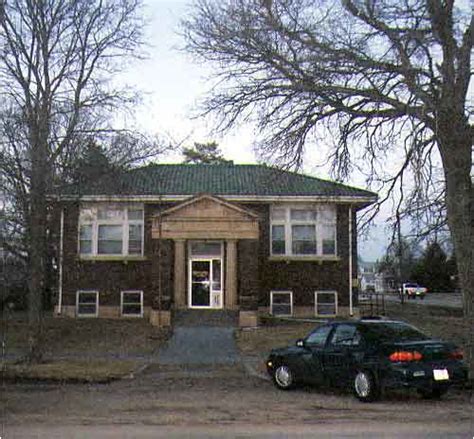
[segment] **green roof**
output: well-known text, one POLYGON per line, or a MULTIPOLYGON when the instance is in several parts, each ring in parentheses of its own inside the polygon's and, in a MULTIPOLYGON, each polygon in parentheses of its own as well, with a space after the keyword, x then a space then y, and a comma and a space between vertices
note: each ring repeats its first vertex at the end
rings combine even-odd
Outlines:
POLYGON ((375 193, 334 182, 262 165, 206 164, 153 164, 143 167, 134 169, 117 176, 105 178, 93 183, 88 187, 79 188, 75 187, 66 191, 68 195, 94 196, 105 195, 156 195, 166 196, 195 195, 205 193, 221 196, 252 196, 256 197, 287 196, 343 197, 377 197, 375 193))

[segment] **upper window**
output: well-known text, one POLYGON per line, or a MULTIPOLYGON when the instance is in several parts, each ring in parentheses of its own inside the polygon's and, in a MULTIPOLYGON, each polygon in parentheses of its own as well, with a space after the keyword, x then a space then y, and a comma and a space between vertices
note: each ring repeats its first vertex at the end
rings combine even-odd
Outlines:
POLYGON ((271 210, 271 255, 300 256, 336 255, 336 211, 335 206, 327 205, 321 205, 317 206, 304 207, 286 206, 274 206, 271 210))
POLYGON ((79 224, 79 251, 81 255, 118 255, 122 256, 131 255, 137 255, 139 256, 143 254, 143 245, 144 215, 143 206, 132 206, 101 205, 97 206, 83 206, 80 211, 79 224))

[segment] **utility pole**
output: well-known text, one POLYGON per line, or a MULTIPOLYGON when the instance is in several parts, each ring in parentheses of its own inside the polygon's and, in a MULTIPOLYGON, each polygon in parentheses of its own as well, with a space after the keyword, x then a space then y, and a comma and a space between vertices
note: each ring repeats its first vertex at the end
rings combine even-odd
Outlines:
POLYGON ((400 295, 401 304, 404 305, 404 294, 402 286, 402 259, 403 253, 402 249, 401 228, 400 213, 397 211, 396 215, 397 233, 397 239, 398 243, 397 256, 398 261, 397 268, 397 284, 399 289, 400 295))

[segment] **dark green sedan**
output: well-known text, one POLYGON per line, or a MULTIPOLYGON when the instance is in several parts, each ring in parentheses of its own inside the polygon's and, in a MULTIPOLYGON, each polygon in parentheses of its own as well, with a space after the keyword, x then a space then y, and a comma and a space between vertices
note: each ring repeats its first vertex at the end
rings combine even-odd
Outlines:
POLYGON ((297 341, 296 345, 272 350, 266 364, 267 370, 276 386, 284 391, 300 384, 312 384, 318 386, 327 386, 350 387, 358 399, 365 402, 373 401, 379 398, 385 388, 414 388, 425 398, 440 398, 452 385, 463 385, 467 380, 467 368, 463 361, 463 353, 458 347, 451 343, 429 338, 413 326, 400 321, 377 319, 363 319, 356 321, 347 321, 335 322, 315 328, 306 338, 297 341))

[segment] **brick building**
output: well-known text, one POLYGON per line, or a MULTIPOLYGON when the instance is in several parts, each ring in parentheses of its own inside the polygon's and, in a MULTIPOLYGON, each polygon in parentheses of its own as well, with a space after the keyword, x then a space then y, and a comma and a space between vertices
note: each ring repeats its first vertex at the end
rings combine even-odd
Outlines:
POLYGON ((347 315, 357 313, 356 295, 352 293, 357 277, 357 247, 356 212, 377 200, 376 194, 336 183, 260 165, 150 165, 80 188, 71 188, 59 197, 60 221, 59 294, 55 313, 77 317, 143 317, 155 324, 170 324, 174 310, 193 308, 202 310, 225 309, 238 311, 241 326, 256 326, 258 313, 305 316, 324 315, 347 315))

